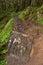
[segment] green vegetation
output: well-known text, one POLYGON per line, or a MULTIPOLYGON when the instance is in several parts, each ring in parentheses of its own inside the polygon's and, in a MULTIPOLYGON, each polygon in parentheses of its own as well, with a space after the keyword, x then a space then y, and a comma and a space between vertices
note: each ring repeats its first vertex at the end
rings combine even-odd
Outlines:
POLYGON ((29 8, 31 7, 27 7, 27 8, 17 13, 18 17, 19 18, 23 20, 24 20, 25 16, 29 14, 29 8))
POLYGON ((1 42, 6 42, 7 38, 7 36, 9 36, 10 31, 11 33, 12 22, 13 18, 11 19, 10 19, 8 23, 7 23, 5 27, 0 34, 0 38, 1 42))
POLYGON ((37 20, 39 24, 43 24, 43 16, 41 17, 37 20))
POLYGON ((30 6, 31 7, 28 7, 22 11, 18 12, 18 17, 23 20, 24 20, 25 16, 29 15, 33 20, 37 14, 36 15, 37 11, 36 13, 38 7, 34 7, 30 6))
POLYGON ((0 65, 7 65, 7 63, 4 59, 3 61, 0 61, 0 65))
POLYGON ((0 58, 1 60, 4 55, 5 57, 5 55, 8 50, 6 46, 6 44, 10 35, 12 28, 12 24, 13 18, 11 18, 5 26, 1 33, 0 34, 0 58))
POLYGON ((43 6, 39 7, 36 7, 30 6, 25 9, 17 13, 18 17, 19 18, 23 20, 25 20, 25 16, 27 16, 32 17, 30 18, 34 20, 36 17, 37 19, 37 15, 41 16, 39 15, 43 13, 43 6), (36 13, 39 12, 39 14, 36 13))

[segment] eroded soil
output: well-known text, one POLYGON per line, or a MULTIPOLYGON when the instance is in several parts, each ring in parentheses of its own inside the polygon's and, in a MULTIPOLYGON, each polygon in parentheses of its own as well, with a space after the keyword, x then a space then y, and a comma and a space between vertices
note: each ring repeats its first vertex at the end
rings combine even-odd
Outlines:
POLYGON ((36 40, 35 41, 34 47, 33 45, 34 50, 33 53, 34 51, 33 55, 30 60, 28 64, 26 65, 43 65, 43 35, 40 36, 42 37, 40 37, 36 40))

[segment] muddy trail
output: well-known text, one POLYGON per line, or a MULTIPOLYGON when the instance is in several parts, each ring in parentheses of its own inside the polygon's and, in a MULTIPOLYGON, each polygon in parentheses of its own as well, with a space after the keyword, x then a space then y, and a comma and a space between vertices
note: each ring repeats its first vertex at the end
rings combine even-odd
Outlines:
POLYGON ((27 65, 43 65, 43 35, 40 36, 42 37, 39 37, 36 41, 35 39, 35 44, 33 46, 34 49, 33 50, 34 53, 33 54, 28 64, 27 62, 27 65))
POLYGON ((35 19, 33 22, 31 18, 26 19, 28 20, 23 21, 21 20, 17 17, 15 17, 15 20, 13 22, 12 30, 11 34, 7 43, 8 43, 8 53, 6 55, 5 60, 7 60, 7 65, 43 65, 43 36, 42 31, 43 25, 39 25, 35 19))

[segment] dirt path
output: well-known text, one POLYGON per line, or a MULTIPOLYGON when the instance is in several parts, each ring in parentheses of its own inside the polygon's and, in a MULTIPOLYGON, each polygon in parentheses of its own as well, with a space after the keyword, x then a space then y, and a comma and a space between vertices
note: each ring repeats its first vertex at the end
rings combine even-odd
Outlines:
MULTIPOLYGON (((31 20, 28 19, 28 20, 22 23, 22 21, 17 18, 15 18, 15 23, 14 21, 15 25, 13 27, 13 32, 12 30, 13 34, 15 29, 21 33, 25 34, 24 33, 27 35, 29 35, 31 39, 31 37, 33 37, 32 41, 34 41, 34 44, 32 42, 33 46, 33 49, 31 53, 31 57, 27 63, 26 64, 22 64, 22 62, 20 63, 19 61, 19 64, 17 60, 16 62, 16 58, 15 60, 14 55, 11 54, 9 57, 9 55, 4 58, 8 61, 8 64, 6 65, 43 65, 43 33, 40 37, 40 35, 42 28, 42 27, 37 25, 34 21, 32 23, 31 20), (38 39, 36 39, 36 38, 37 38, 38 39), (35 40, 34 40, 34 39, 35 39, 35 40)), ((12 42, 11 41, 13 39, 12 37, 10 41, 11 43, 14 43, 12 42)), ((14 37, 14 36, 15 35, 11 36, 14 37)), ((17 35, 17 37, 18 37, 18 36, 17 35)), ((23 39, 23 38, 22 37, 22 39, 23 39)), ((28 41, 28 43, 29 43, 29 42, 28 41)), ((26 46, 26 45, 25 44, 25 46, 26 46)), ((25 60, 26 60, 26 59, 25 58, 25 60)))
POLYGON ((34 49, 34 53, 29 62, 27 65, 43 65, 43 34, 41 37, 36 40, 35 39, 34 49))

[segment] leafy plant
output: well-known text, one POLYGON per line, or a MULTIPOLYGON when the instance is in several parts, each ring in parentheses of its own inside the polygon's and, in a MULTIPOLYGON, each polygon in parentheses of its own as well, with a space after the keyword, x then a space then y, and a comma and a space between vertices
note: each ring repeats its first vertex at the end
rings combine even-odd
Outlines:
POLYGON ((11 18, 7 24, 6 23, 5 27, 0 34, 0 40, 1 42, 5 42, 5 39, 6 41, 12 29, 10 28, 12 28, 12 24, 13 18, 11 18))
POLYGON ((5 55, 8 50, 8 48, 6 48, 6 44, 8 40, 8 36, 9 37, 12 30, 12 24, 13 18, 11 18, 5 26, 5 27, 0 34, 0 59, 2 59, 5 55))
POLYGON ((7 65, 7 61, 3 60, 1 60, 0 63, 0 65, 7 65))

